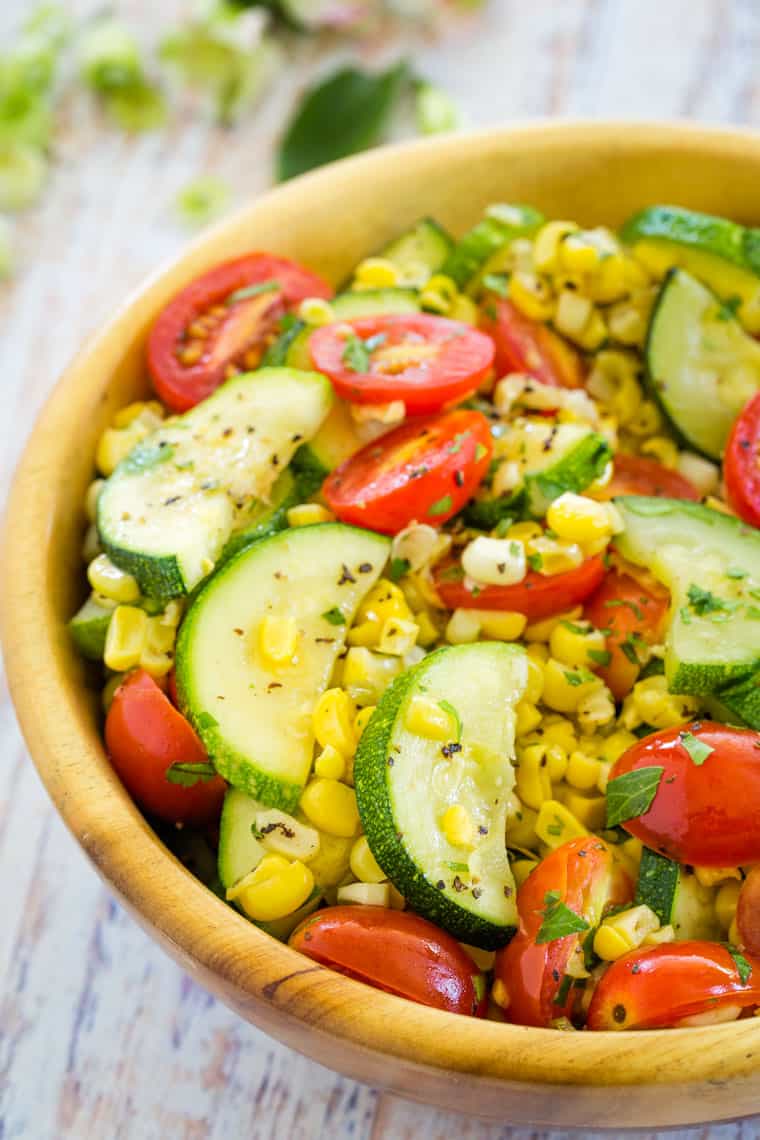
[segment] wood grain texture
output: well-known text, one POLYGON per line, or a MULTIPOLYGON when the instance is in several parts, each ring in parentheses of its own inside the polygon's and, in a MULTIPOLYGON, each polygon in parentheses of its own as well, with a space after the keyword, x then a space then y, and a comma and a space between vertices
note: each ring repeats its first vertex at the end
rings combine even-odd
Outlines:
MULTIPOLYGON (((223 1137, 405 1139, 521 1140, 550 1134, 494 1126, 421 1108, 336 1076, 266 1038, 194 985, 108 897, 53 811, 27 759, 4 688, 0 708, 0 877, 3 903, 0 948, 0 1138, 219 1140, 223 1137)), ((79 343, 143 277, 186 240, 171 218, 171 202, 177 190, 200 172, 213 170, 229 181, 239 203, 269 184, 271 145, 293 92, 308 73, 326 64, 306 45, 256 118, 232 136, 200 124, 188 114, 164 133, 132 142, 105 131, 84 97, 67 102, 50 192, 19 226, 20 273, 10 286, 0 287, 0 374, 3 378, 2 455, 4 486, 39 405, 79 343)), ((760 124, 760 82, 757 70, 760 12, 753 0, 638 0, 535 0, 530 4, 493 2, 486 15, 450 40, 415 47, 417 64, 459 97, 473 125, 547 114, 696 117, 760 124)), ((122 0, 120 6, 150 41, 185 5, 122 0)), ((670 1135, 747 1140, 760 1130, 759 1120, 670 1135)), ((24 0, 7 0, 0 11, 0 45, 25 8, 24 0)), ((95 6, 77 2, 70 7, 83 13, 95 6)), ((621 1103, 621 1127, 629 1122, 621 1103)))

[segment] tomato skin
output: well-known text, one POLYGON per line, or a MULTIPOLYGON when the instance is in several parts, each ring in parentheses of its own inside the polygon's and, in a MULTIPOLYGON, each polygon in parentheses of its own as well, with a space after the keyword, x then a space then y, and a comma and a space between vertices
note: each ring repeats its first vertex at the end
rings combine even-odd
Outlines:
POLYGON ((382 404, 398 400, 403 401, 408 415, 426 415, 459 402, 474 392, 489 373, 493 364, 494 348, 492 339, 466 324, 423 313, 373 316, 321 327, 312 334, 309 346, 314 367, 329 377, 337 393, 349 402, 361 404, 382 404), (370 354, 370 368, 367 372, 352 371, 343 359, 348 341, 342 331, 348 327, 363 341, 377 337, 384 339, 370 354), (383 366, 384 354, 403 343, 424 350, 428 347, 435 350, 429 357, 402 367, 397 364, 383 366))
POLYGON ((453 937, 414 913, 370 906, 337 906, 328 908, 306 919, 291 935, 288 943, 303 954, 340 973, 355 978, 384 991, 433 1007, 467 1015, 484 1016, 487 1006, 483 976, 471 958, 453 937))
POLYGON ((571 1013, 574 996, 571 990, 564 1002, 555 1001, 569 961, 579 943, 580 934, 573 934, 540 944, 535 941, 543 921, 547 892, 558 892, 560 901, 589 923, 592 929, 598 922, 606 906, 627 902, 632 897, 633 887, 628 877, 614 860, 610 847, 594 835, 569 841, 548 854, 531 873, 518 891, 517 904, 520 922, 518 932, 507 946, 497 952, 494 968, 496 977, 503 983, 509 996, 508 1019, 517 1024, 547 1028, 553 1020, 571 1013))
POLYGON ((631 771, 659 765, 665 769, 648 812, 622 824, 626 831, 638 838, 648 847, 680 863, 708 866, 735 866, 760 861, 760 734, 749 729, 735 728, 709 721, 686 724, 644 737, 620 756, 612 768, 610 781, 631 771), (713 749, 700 766, 694 763, 680 737, 685 730, 713 749))
POLYGON ((531 320, 525 316, 508 300, 502 299, 484 307, 481 313, 480 327, 492 337, 495 345, 494 367, 498 379, 512 372, 528 373, 542 383, 553 387, 570 388, 582 388, 585 377, 585 368, 581 355, 548 326, 531 320))
POLYGON ((658 496, 695 501, 700 501, 701 496, 698 490, 688 479, 651 458, 619 453, 614 456, 614 466, 612 478, 606 486, 594 492, 593 498, 607 500, 626 495, 658 496))
POLYGON ((113 766, 129 792, 144 809, 166 821, 198 824, 209 823, 218 817, 226 788, 225 782, 219 777, 187 787, 170 783, 164 775, 173 763, 208 763, 208 756, 192 727, 174 707, 150 675, 142 669, 129 674, 116 691, 106 719, 105 736, 107 750, 113 766))
POLYGON ((159 314, 150 331, 147 349, 148 367, 157 395, 174 412, 183 412, 194 406, 213 392, 225 378, 227 366, 239 356, 239 350, 260 344, 287 307, 292 307, 307 297, 331 298, 332 288, 316 275, 289 260, 262 253, 253 253, 215 266, 180 290, 159 314), (220 334, 209 339, 209 348, 195 364, 184 365, 177 357, 177 348, 186 329, 213 306, 222 304, 237 290, 274 279, 282 287, 239 302, 230 307, 230 316, 222 322, 220 334))
POLYGON ((610 662, 604 666, 595 666, 594 670, 605 682, 618 701, 630 692, 640 673, 640 667, 625 654, 624 645, 635 652, 636 645, 628 639, 639 638, 649 644, 656 644, 660 641, 669 606, 669 594, 664 588, 657 593, 645 588, 632 576, 616 570, 610 570, 594 594, 586 602, 583 616, 597 628, 611 631, 606 636, 606 648, 610 655, 610 662))
POLYGON ((552 576, 545 576, 531 569, 521 582, 508 586, 487 585, 474 594, 462 580, 451 579, 458 565, 451 560, 440 563, 434 571, 434 586, 442 601, 449 609, 462 608, 488 609, 523 613, 530 622, 538 621, 571 608, 581 603, 596 590, 606 573, 601 556, 594 556, 575 569, 552 576))
POLYGON ((746 522, 755 527, 760 527, 760 392, 745 405, 735 422, 726 445, 723 469, 728 501, 734 511, 746 522))
POLYGON ((751 869, 741 887, 738 900, 736 914, 736 921, 741 943, 750 953, 760 955, 760 864, 751 869))
POLYGON ((492 438, 488 421, 481 413, 459 409, 433 417, 410 421, 383 435, 353 455, 328 476, 321 489, 327 504, 340 520, 387 534, 395 534, 414 520, 439 526, 461 510, 487 473, 492 451, 492 438))
POLYGON ((695 940, 662 944, 632 951, 611 964, 596 987, 588 1012, 587 1028, 591 1030, 619 1030, 675 1027, 685 1019, 731 1005, 747 1007, 760 1003, 760 960, 744 955, 752 969, 746 984, 742 984, 736 963, 726 947, 716 943, 695 940))

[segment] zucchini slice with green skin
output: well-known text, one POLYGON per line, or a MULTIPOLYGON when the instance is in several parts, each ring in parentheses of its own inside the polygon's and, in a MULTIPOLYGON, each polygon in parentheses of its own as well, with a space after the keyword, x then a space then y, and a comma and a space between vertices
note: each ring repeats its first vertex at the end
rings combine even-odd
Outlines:
POLYGON ((183 621, 176 646, 176 675, 180 706, 201 737, 217 770, 229 783, 265 804, 292 812, 297 805, 311 765, 314 737, 310 719, 315 703, 328 684, 348 628, 361 601, 379 577, 389 553, 389 539, 362 529, 332 523, 285 530, 258 542, 231 559, 200 590, 183 621), (276 668, 262 655, 258 636, 264 617, 293 617, 298 634, 292 661, 276 668))
POLYGON ((354 778, 360 815, 372 853, 384 872, 409 902, 411 908, 469 944, 491 949, 506 943, 513 934, 517 920, 514 881, 506 850, 505 825, 508 803, 513 784, 514 711, 527 683, 527 658, 521 647, 499 642, 482 642, 439 649, 391 683, 364 731, 355 757, 354 778), (457 714, 461 724, 460 740, 433 740, 410 731, 405 721, 412 701, 420 696, 457 714), (473 823, 473 848, 461 848, 448 842, 440 822, 447 809, 455 803, 465 807, 473 823))
POLYGON ((261 538, 265 538, 287 527, 287 513, 290 508, 300 503, 303 497, 298 482, 289 467, 278 477, 271 490, 268 503, 255 501, 245 517, 231 534, 222 551, 219 560, 220 564, 261 538))
POLYGON ((487 208, 484 218, 458 241, 442 266, 440 272, 454 280, 459 289, 464 289, 476 276, 488 260, 515 238, 532 236, 545 221, 544 216, 532 206, 516 204, 495 204, 487 208))
POLYGON ((647 905, 658 917, 662 926, 673 925, 676 939, 719 940, 720 928, 714 910, 713 892, 699 883, 693 871, 645 847, 641 859, 635 903, 647 905))
POLYGON ((410 230, 383 247, 375 256, 390 262, 400 272, 402 285, 421 289, 433 275, 437 274, 454 248, 454 242, 450 235, 433 219, 428 217, 422 219, 410 230))
POLYGON ((714 694, 725 703, 733 685, 760 671, 760 532, 734 517, 692 502, 634 496, 626 496, 614 499, 626 529, 614 539, 621 557, 650 570, 672 592, 665 655, 665 674, 670 691, 697 695, 714 694))
POLYGON ((108 629, 114 608, 101 606, 91 595, 84 603, 68 623, 70 633, 80 655, 89 660, 102 661, 108 629))
POLYGON ((651 317, 645 350, 647 386, 683 444, 715 460, 720 460, 729 432, 738 413, 760 387, 760 345, 744 331, 731 309, 695 278, 681 269, 673 269, 665 277, 651 317))
POLYGON ((334 400, 328 379, 318 373, 281 369, 265 369, 233 378, 189 412, 169 420, 130 453, 107 480, 98 498, 97 523, 101 544, 113 562, 136 578, 143 594, 162 599, 187 594, 210 572, 239 521, 245 519, 253 501, 266 501, 277 476, 287 466, 300 441, 312 438, 326 417, 334 400))

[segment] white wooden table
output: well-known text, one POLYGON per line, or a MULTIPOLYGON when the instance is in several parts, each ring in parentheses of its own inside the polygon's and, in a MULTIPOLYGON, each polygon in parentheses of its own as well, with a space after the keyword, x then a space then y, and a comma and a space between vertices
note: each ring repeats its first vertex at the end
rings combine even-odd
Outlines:
MULTIPOLYGON (((3 687, 0 720, 0 1140, 254 1140, 309 1140, 329 1134, 333 1140, 492 1140, 539 1135, 430 1111, 339 1077, 267 1039, 208 996, 159 951, 111 899, 57 818, 30 764, 3 687)), ((18 223, 19 273, 0 293, 0 424, 4 487, 38 408, 78 345, 140 281, 186 240, 171 216, 175 193, 200 173, 215 172, 229 183, 239 204, 270 183, 272 143, 296 89, 323 60, 307 44, 289 59, 287 72, 264 106, 232 134, 183 115, 164 131, 133 142, 105 129, 83 95, 65 104, 51 185, 41 204, 18 223)), ((546 115, 695 118, 760 125, 760 3, 752 0, 494 0, 484 13, 449 38, 415 47, 416 65, 457 97, 473 125, 546 115)), ((179 0, 117 0, 116 6, 149 42, 187 7, 179 0)), ((726 1140, 760 1136, 760 1119, 671 1135, 726 1140)), ((0 2, 0 48, 27 7, 26 0, 0 2)), ((68 0, 73 12, 92 11, 97 0, 68 0)))

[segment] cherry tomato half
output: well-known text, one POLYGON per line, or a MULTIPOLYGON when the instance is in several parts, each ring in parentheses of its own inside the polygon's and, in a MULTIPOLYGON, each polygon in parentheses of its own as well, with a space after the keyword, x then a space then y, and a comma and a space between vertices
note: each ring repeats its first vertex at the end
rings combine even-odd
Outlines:
POLYGON ((610 774, 611 781, 630 772, 658 766, 664 769, 650 807, 645 813, 622 823, 623 827, 650 848, 680 863, 710 866, 735 866, 760 860, 760 734, 751 730, 734 728, 714 722, 704 721, 689 723, 644 737, 619 757, 610 774), (695 746, 691 738, 712 750, 707 754, 695 746))
POLYGON ((669 594, 664 588, 656 593, 652 590, 646 589, 632 576, 613 569, 606 574, 603 582, 585 604, 584 615, 595 627, 606 631, 606 648, 610 656, 609 664, 594 668, 619 701, 627 695, 637 680, 641 667, 637 662, 641 643, 656 644, 662 640, 662 632, 669 605, 669 594))
POLYGON ((352 403, 384 404, 397 400, 403 401, 409 415, 427 414, 453 404, 472 394, 488 374, 493 363, 494 347, 491 339, 467 324, 425 314, 370 316, 322 327, 312 335, 309 345, 314 367, 329 377, 340 396, 352 403))
POLYGON ((727 443, 724 458, 724 476, 728 500, 734 511, 746 522, 760 528, 760 392, 747 403, 735 422, 727 443))
POLYGON ((531 320, 525 316, 508 300, 499 300, 485 305, 482 310, 480 327, 493 338, 495 346, 494 368, 498 379, 512 372, 528 373, 545 385, 567 388, 581 388, 585 378, 585 369, 581 355, 549 327, 531 320))
POLYGON ((760 1004, 760 959, 743 957, 750 971, 744 982, 737 962, 726 947, 706 941, 682 941, 634 950, 611 964, 597 985, 588 1011, 587 1028, 593 1030, 619 1030, 675 1027, 686 1023, 686 1019, 717 1013, 715 1020, 724 1020, 719 1011, 730 1013, 734 1007, 736 1017, 742 1009, 760 1004))
POLYGON ((184 287, 161 311, 150 332, 147 351, 149 371, 158 396, 172 411, 183 412, 207 397, 233 372, 257 368, 269 337, 283 312, 308 297, 330 298, 333 290, 319 277, 289 260, 261 253, 254 253, 218 265, 184 287))
POLYGON ((486 474, 492 452, 492 438, 487 418, 477 411, 456 410, 436 416, 408 422, 380 437, 349 458, 327 477, 322 490, 329 507, 340 520, 388 534, 395 534, 414 520, 440 526, 464 506, 486 474))
POLYGON ((198 824, 207 823, 218 817, 226 787, 221 777, 201 775, 196 783, 189 787, 169 782, 166 777, 167 770, 174 764, 209 766, 208 757, 196 733, 146 671, 138 670, 129 675, 116 691, 106 719, 105 737, 108 754, 115 769, 129 792, 142 807, 166 821, 198 824))
POLYGON ((434 586, 441 600, 449 609, 464 608, 489 609, 523 613, 529 622, 538 621, 569 609, 583 602, 600 585, 605 573, 604 563, 600 556, 594 556, 575 569, 552 576, 545 576, 531 569, 522 581, 508 586, 487 585, 474 592, 465 585, 462 567, 456 562, 446 559, 434 569, 434 586))
POLYGON ((467 1015, 484 1016, 487 1005, 485 980, 472 959, 454 938, 428 921, 408 911, 398 911, 372 906, 338 906, 328 908, 306 919, 291 935, 289 944, 303 954, 340 973, 355 978, 384 991, 433 1007, 467 1015))
POLYGON ((562 904, 587 923, 590 931, 598 924, 606 907, 629 901, 633 892, 631 881, 615 860, 608 845, 593 835, 572 840, 549 853, 530 874, 516 895, 520 922, 518 932, 507 946, 497 952, 494 967, 496 977, 505 986, 509 999, 507 1015, 513 1023, 546 1028, 554 1019, 571 1014, 577 991, 562 985, 568 964, 581 944, 581 933, 574 933, 543 942, 536 941, 552 902, 562 904))
POLYGON ((609 484, 593 493, 595 498, 608 500, 617 496, 630 495, 656 496, 697 501, 701 499, 700 493, 688 479, 651 458, 620 453, 615 456, 613 474, 609 484))

